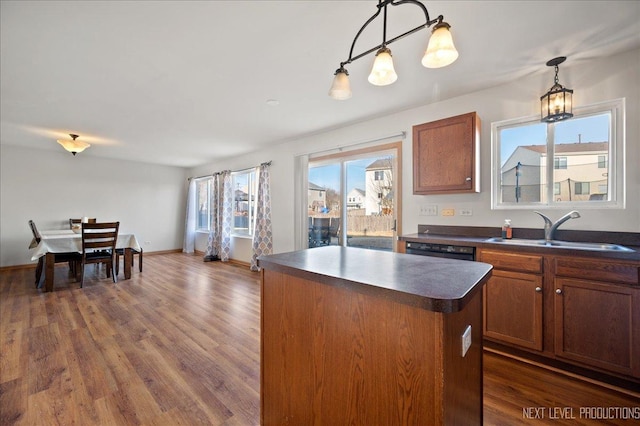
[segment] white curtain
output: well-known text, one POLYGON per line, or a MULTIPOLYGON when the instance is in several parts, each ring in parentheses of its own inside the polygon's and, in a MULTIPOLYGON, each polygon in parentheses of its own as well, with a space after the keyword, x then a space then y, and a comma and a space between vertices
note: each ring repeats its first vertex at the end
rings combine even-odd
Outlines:
POLYGON ((197 206, 195 205, 196 191, 196 183, 195 179, 189 179, 187 200, 185 222, 185 228, 183 246, 183 253, 194 253, 195 249, 196 223, 197 206))
POLYGON ((271 215, 270 184, 270 162, 261 164, 259 168, 259 173, 257 193, 257 199, 254 232, 252 246, 252 256, 250 269, 257 272, 259 269, 257 262, 257 258, 262 255, 272 254, 273 250, 272 236, 271 215))
POLYGON ((214 175, 213 179, 210 204, 211 213, 211 229, 208 238, 207 251, 204 258, 205 261, 221 260, 225 262, 229 260, 231 241, 231 224, 233 212, 232 210, 233 196, 230 171, 224 171, 214 175))

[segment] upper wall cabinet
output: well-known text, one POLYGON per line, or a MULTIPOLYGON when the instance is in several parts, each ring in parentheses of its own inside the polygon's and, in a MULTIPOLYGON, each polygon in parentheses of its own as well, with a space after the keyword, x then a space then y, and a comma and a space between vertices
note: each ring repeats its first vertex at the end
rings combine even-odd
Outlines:
POLYGON ((419 125, 413 126, 413 193, 419 195, 479 192, 479 142, 480 120, 475 111, 461 115, 419 125))

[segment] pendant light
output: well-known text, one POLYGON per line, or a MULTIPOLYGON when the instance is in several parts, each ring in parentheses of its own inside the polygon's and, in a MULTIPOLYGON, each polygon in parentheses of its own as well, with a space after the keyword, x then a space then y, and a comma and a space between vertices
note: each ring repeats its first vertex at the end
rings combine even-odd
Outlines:
POLYGON ((91 145, 87 143, 82 141, 75 140, 80 136, 74 134, 70 134, 71 140, 63 139, 57 140, 58 143, 63 146, 65 150, 72 153, 74 156, 78 153, 83 151, 91 145))
POLYGON ((368 80, 371 84, 382 86, 394 83, 398 77, 394 67, 391 51, 388 47, 392 43, 420 30, 433 26, 432 34, 422 61, 423 65, 428 68, 438 68, 446 66, 454 62, 458 57, 458 53, 453 43, 449 24, 443 21, 443 15, 431 20, 424 4, 417 0, 378 0, 376 13, 369 18, 357 33, 352 43, 348 59, 340 64, 334 75, 334 79, 328 95, 333 99, 342 100, 349 99, 352 95, 348 78, 349 74, 344 66, 375 51, 376 55, 368 80), (424 23, 397 36, 388 40, 386 35, 387 23, 387 6, 413 5, 419 7, 423 12, 425 19, 424 23), (383 10, 383 32, 382 43, 359 54, 354 55, 355 44, 366 27, 379 16, 383 10))
POLYGON ((555 73, 554 84, 545 95, 540 98, 541 104, 541 122, 555 122, 567 119, 573 117, 572 110, 572 98, 573 90, 565 88, 559 84, 558 75, 558 65, 565 61, 567 57, 557 57, 548 61, 546 65, 555 67, 555 73))

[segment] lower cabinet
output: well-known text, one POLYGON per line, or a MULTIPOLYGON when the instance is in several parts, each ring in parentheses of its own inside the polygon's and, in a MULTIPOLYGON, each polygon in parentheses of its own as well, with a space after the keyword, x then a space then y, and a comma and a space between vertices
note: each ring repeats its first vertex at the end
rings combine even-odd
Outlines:
POLYGON ((576 265, 574 272, 568 273, 563 270, 563 265, 571 259, 555 259, 556 269, 554 284, 554 352, 559 358, 638 378, 640 378, 640 287, 638 287, 638 266, 599 262, 597 266, 589 263, 576 265), (605 277, 598 276, 598 271, 605 273, 605 277), (619 284, 615 284, 615 280, 623 281, 619 284), (578 278, 569 276, 575 274, 578 278), (570 275, 565 277, 558 274, 570 275))
POLYGON ((483 288, 484 295, 483 328, 484 337, 539 351, 543 350, 543 299, 542 295, 543 279, 543 264, 541 256, 509 253, 499 251, 481 250, 479 256, 480 261, 494 265, 494 269, 490 278, 483 288))
POLYGON ((640 263, 568 256, 540 255, 505 251, 480 249, 478 260, 492 264, 494 268, 492 276, 484 288, 483 332, 486 340, 505 344, 582 367, 640 379, 640 263))

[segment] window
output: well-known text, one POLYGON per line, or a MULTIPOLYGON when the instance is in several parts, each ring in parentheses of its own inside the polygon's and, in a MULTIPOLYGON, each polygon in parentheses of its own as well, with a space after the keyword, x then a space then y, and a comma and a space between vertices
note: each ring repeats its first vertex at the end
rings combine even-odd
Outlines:
POLYGON ((307 180, 306 185, 306 193, 299 201, 302 207, 299 212, 302 237, 295 245, 310 248, 328 245, 334 245, 392 251, 396 250, 395 236, 401 229, 401 225, 396 216, 401 198, 401 188, 397 188, 395 177, 401 175, 401 141, 358 149, 319 153, 311 156, 302 167, 306 168, 307 180), (317 196, 320 188, 324 188, 321 197, 317 196))
POLYGON ((606 161, 606 157, 605 155, 602 155, 598 156, 598 168, 606 168, 607 166, 606 161))
POLYGON ((575 182, 575 194, 578 195, 588 195, 590 192, 590 183, 588 182, 575 182))
POLYGON ((196 179, 196 189, 197 217, 196 230, 203 231, 209 231, 211 224, 210 207, 212 180, 211 177, 196 179))
POLYGON ((255 169, 250 171, 236 172, 232 173, 233 203, 233 212, 232 233, 236 235, 252 235, 254 227, 255 201, 257 183, 255 169))
POLYGON ((554 160, 554 169, 567 169, 567 157, 555 157, 554 160))
POLYGON ((606 207, 624 208, 624 98, 599 104, 574 109, 574 118, 554 123, 540 123, 538 116, 492 123, 492 209, 538 208, 545 207, 599 208, 606 207), (597 193, 590 192, 597 187, 597 193))

